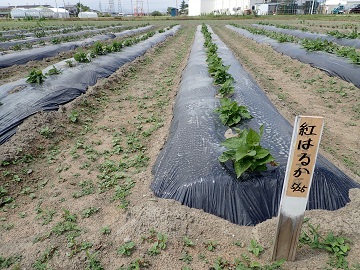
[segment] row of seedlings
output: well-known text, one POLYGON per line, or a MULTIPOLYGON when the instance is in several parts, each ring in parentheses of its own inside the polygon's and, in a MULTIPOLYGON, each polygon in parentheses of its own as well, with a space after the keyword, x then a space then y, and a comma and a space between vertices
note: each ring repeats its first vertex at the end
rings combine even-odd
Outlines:
POLYGON ((84 28, 89 29, 99 29, 106 28, 110 26, 114 27, 122 25, 121 23, 111 23, 110 25, 106 23, 102 25, 96 25, 93 23, 83 23, 82 21, 81 25, 77 24, 77 25, 73 22, 70 24, 48 25, 46 25, 39 20, 40 21, 37 21, 35 25, 25 24, 18 25, 22 27, 23 28, 16 28, 16 26, 12 28, 8 26, 2 26, 1 29, 0 34, 9 34, 26 33, 32 31, 44 30, 49 31, 61 31, 65 28, 73 28, 78 29, 75 31, 83 30, 84 28))
MULTIPOLYGON (((356 39, 360 37, 360 33, 357 30, 357 26, 355 25, 345 25, 341 27, 345 29, 352 28, 351 32, 341 32, 338 30, 334 30, 326 31, 326 34, 337 38, 356 39)), ((287 25, 268 23, 270 22, 258 22, 259 25, 264 25, 273 26, 277 28, 295 30, 300 30, 304 32, 309 31, 309 27, 300 27, 287 25)))
POLYGON ((355 49, 354 47, 342 46, 327 40, 322 40, 321 38, 315 39, 306 39, 308 38, 303 39, 286 34, 257 28, 243 26, 236 24, 231 24, 235 27, 244 29, 253 34, 259 35, 263 35, 271 38, 281 43, 284 42, 298 43, 302 45, 303 48, 309 51, 322 51, 342 57, 349 59, 354 64, 360 65, 360 52, 355 49))
MULTIPOLYGON (((238 179, 246 171, 262 171, 267 170, 267 164, 276 165, 275 161, 268 149, 263 148, 260 144, 264 129, 264 125, 260 125, 259 133, 252 129, 242 129, 234 128, 236 134, 224 140, 221 144, 228 149, 218 158, 220 162, 232 161, 238 179)), ((213 84, 219 86, 217 95, 220 99, 220 105, 215 111, 224 125, 230 128, 240 123, 245 120, 252 118, 246 106, 239 106, 236 101, 230 98, 234 92, 234 78, 227 72, 230 66, 225 66, 222 60, 217 53, 218 46, 212 42, 212 37, 206 25, 202 24, 202 32, 205 38, 204 46, 206 47, 208 70, 213 79, 213 84)))
MULTIPOLYGON (((9 49, 15 51, 17 51, 25 49, 31 49, 35 45, 41 46, 45 46, 47 41, 51 44, 59 44, 72 41, 75 41, 91 37, 96 35, 109 33, 108 31, 104 30, 100 30, 97 32, 90 32, 79 35, 54 35, 51 39, 47 38, 41 39, 46 36, 37 37, 36 41, 32 40, 15 44, 15 45, 8 48, 9 49)), ((112 32, 128 30, 147 26, 150 24, 148 23, 136 26, 132 26, 113 28, 112 32)), ((0 48, 3 52, 7 49, 5 48, 0 48)))
MULTIPOLYGON (((155 35, 155 31, 151 31, 147 33, 138 37, 128 38, 122 41, 113 41, 112 43, 108 44, 99 41, 94 43, 91 47, 89 51, 84 51, 82 50, 74 54, 74 59, 78 62, 83 63, 87 63, 91 62, 91 59, 99 56, 109 54, 107 53, 120 52, 122 48, 131 46, 147 39, 155 35)), ((45 80, 47 78, 46 75, 55 75, 61 73, 61 69, 57 69, 53 64, 53 68, 49 70, 49 72, 44 75, 41 70, 32 69, 27 77, 27 83, 33 83, 42 84, 45 80)), ((73 67, 75 65, 71 59, 66 61, 69 67, 73 67)), ((167 30, 171 29, 174 25, 166 28, 167 30)))
POLYGON ((45 26, 40 23, 34 28, 27 31, 23 29, 17 30, 12 30, 14 31, 9 30, 5 32, 0 32, 0 41, 20 40, 25 39, 28 37, 38 37, 38 38, 42 37, 55 35, 60 34, 65 34, 73 32, 77 32, 85 30, 97 30, 104 31, 105 28, 115 28, 113 29, 123 28, 121 23, 117 24, 105 25, 95 26, 67 25, 61 25, 56 27, 54 26, 45 26))

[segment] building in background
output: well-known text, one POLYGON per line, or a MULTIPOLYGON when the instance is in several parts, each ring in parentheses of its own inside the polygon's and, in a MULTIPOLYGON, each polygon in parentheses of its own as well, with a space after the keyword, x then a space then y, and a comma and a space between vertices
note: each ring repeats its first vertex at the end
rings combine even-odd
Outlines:
POLYGON ((43 18, 54 18, 54 13, 50 8, 42 6, 30 8, 26 8, 18 6, 18 7, 11 9, 10 16, 11 14, 11 18, 15 19, 20 18, 36 18, 34 19, 43 18))
POLYGON ((189 16, 197 16, 209 14, 220 15, 245 15, 255 13, 259 15, 286 14, 330 14, 332 9, 340 5, 345 5, 346 10, 350 7, 360 3, 360 0, 189 0, 189 16))
POLYGON ((79 12, 78 17, 81 18, 98 18, 98 14, 95 12, 79 12))
POLYGON ((189 16, 196 16, 208 14, 213 13, 213 14, 236 15, 245 14, 250 12, 256 8, 256 4, 259 3, 259 0, 189 0, 189 16))
POLYGON ((23 18, 28 17, 39 18, 39 16, 43 18, 63 18, 76 17, 78 13, 77 6, 75 5, 65 5, 65 7, 55 7, 55 8, 50 5, 18 5, 14 6, 0 6, 0 17, 23 18))
POLYGON ((76 17, 77 13, 77 6, 75 5, 65 5, 63 8, 67 10, 69 13, 70 17, 76 17))
POLYGON ((70 16, 70 12, 63 8, 49 8, 54 14, 53 13, 53 18, 69 18, 70 16))
POLYGON ((10 6, 0 6, 0 17, 8 17, 10 16, 11 8, 10 6))

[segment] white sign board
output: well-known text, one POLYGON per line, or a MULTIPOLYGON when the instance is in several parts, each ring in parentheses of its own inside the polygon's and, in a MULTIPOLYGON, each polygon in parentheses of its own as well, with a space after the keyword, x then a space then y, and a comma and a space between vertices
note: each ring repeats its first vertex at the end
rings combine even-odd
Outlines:
POLYGON ((308 200, 315 165, 316 161, 324 123, 323 117, 309 116, 296 116, 290 150, 286 171, 279 211, 279 216, 276 236, 272 260, 285 259, 291 261, 295 261, 296 250, 303 220, 304 214, 308 200))

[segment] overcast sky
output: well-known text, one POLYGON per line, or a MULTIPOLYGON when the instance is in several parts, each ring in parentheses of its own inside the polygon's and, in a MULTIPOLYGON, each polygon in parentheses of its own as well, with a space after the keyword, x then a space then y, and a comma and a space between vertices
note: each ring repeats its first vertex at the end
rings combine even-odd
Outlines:
MULTIPOLYGON (((118 4, 120 3, 123 13, 130 13, 132 9, 131 5, 135 6, 138 2, 138 7, 142 7, 145 13, 150 12, 157 10, 163 12, 167 11, 167 7, 175 7, 177 2, 177 6, 180 7, 182 0, 119 0, 113 0, 114 4, 115 11, 118 12, 118 4)), ((56 7, 56 2, 58 7, 63 6, 65 1, 65 4, 76 4, 79 0, 0 0, 0 6, 13 5, 23 5, 27 4, 31 5, 35 4, 36 5, 47 4, 56 7)), ((107 11, 109 8, 109 0, 80 0, 80 3, 84 5, 88 6, 93 9, 100 10, 100 5, 102 11, 107 11)), ((188 4, 188 0, 184 1, 188 4)))

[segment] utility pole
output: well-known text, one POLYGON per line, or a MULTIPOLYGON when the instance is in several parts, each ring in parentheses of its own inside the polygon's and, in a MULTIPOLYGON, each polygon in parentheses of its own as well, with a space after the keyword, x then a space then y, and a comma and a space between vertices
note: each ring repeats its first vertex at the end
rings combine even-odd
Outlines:
POLYGON ((122 11, 121 0, 118 0, 118 13, 122 13, 122 11))
POLYGON ((114 13, 114 0, 109 0, 109 12, 110 14, 114 13))

